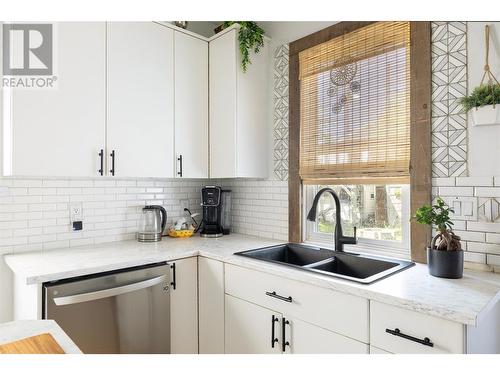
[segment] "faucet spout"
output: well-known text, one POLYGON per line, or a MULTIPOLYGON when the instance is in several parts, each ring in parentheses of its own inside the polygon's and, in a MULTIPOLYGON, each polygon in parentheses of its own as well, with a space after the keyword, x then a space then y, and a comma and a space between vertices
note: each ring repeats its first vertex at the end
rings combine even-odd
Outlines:
POLYGON ((338 196, 333 189, 329 188, 322 188, 315 196, 311 208, 307 216, 307 220, 312 221, 316 221, 317 211, 317 206, 320 198, 325 192, 330 193, 333 197, 335 204, 335 213, 336 217, 335 232, 334 237, 335 235, 335 251, 344 252, 343 248, 344 244, 357 244, 356 231, 356 227, 354 227, 354 237, 344 236, 342 229, 340 209, 340 200, 338 196))

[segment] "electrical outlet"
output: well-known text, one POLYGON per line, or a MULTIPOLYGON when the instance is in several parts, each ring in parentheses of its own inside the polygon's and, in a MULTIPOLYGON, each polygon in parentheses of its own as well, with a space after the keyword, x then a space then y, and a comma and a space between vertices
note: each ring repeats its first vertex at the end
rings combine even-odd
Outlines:
POLYGON ((82 203, 71 203, 70 206, 70 221, 72 222, 79 221, 83 221, 83 214, 82 207, 82 203))

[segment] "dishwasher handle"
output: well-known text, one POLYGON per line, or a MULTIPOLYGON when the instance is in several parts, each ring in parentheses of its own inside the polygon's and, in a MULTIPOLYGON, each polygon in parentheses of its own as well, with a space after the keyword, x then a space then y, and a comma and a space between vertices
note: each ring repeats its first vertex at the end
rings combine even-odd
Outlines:
POLYGON ((61 306, 74 304, 84 302, 92 301, 119 295, 139 290, 151 287, 166 281, 168 281, 168 275, 163 275, 138 282, 117 287, 90 292, 55 298, 53 300, 56 305, 61 306))

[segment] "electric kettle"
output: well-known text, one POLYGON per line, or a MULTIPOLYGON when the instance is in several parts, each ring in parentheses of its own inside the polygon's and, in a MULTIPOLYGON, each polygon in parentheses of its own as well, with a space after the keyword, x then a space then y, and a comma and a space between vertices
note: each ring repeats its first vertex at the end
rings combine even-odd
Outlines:
POLYGON ((142 212, 140 217, 137 235, 137 240, 140 242, 153 242, 160 241, 166 226, 167 217, 167 213, 165 209, 161 206, 155 205, 150 205, 142 208, 142 212))

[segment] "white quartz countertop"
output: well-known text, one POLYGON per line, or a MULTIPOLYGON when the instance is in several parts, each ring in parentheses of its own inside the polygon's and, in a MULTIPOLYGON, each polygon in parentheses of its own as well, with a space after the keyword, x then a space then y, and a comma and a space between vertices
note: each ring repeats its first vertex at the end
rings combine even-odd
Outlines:
POLYGON ((49 251, 6 255, 5 260, 17 277, 27 284, 40 284, 44 282, 97 273, 118 269, 189 257, 198 255, 291 279, 355 295, 468 325, 478 325, 486 314, 500 298, 500 274, 466 270, 462 279, 455 280, 432 277, 428 273, 427 266, 420 264, 369 285, 362 284, 279 265, 233 255, 236 252, 274 245, 281 242, 234 234, 215 239, 197 237, 176 239, 166 238, 156 243, 139 243, 135 241, 127 241, 49 251))
POLYGON ((56 341, 66 354, 81 354, 82 352, 59 326, 54 320, 20 320, 6 323, 0 325, 0 345, 5 344, 24 339, 29 337, 47 333, 51 334, 56 341))

